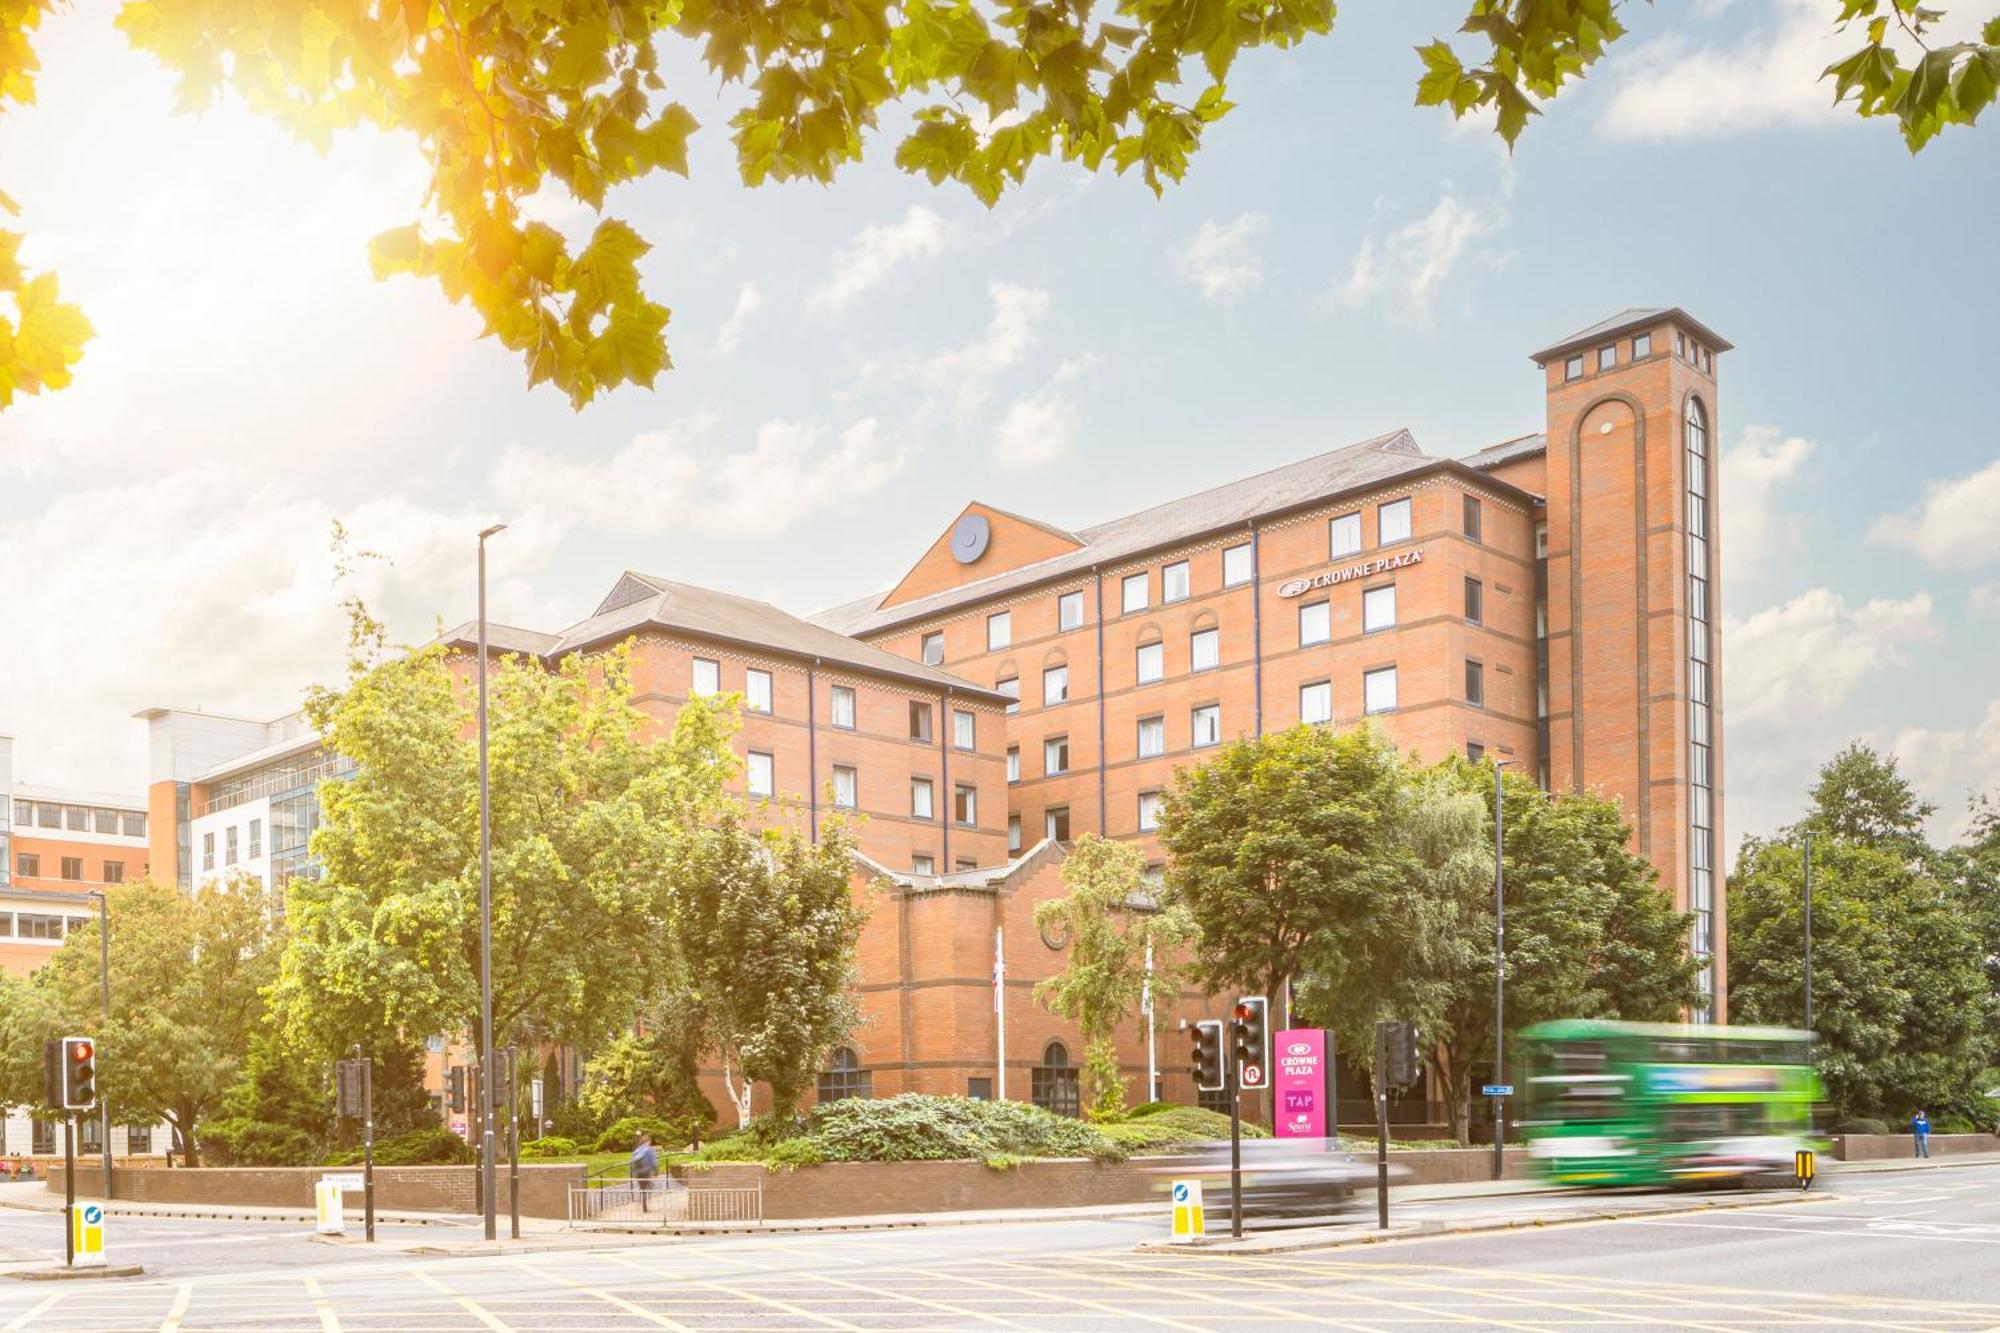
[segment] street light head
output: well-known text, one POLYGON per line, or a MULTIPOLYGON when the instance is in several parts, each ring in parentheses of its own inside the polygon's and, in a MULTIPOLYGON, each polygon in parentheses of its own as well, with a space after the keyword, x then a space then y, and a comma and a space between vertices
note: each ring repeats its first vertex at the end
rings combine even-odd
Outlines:
POLYGON ((491 525, 478 533, 478 538, 482 541, 506 529, 508 525, 504 522, 491 525))

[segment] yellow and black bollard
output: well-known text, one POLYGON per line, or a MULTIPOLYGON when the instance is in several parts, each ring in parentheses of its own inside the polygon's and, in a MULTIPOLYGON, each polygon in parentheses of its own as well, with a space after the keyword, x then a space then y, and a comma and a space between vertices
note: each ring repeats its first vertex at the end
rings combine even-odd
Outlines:
POLYGON ((1801 1191, 1810 1189, 1816 1171, 1816 1152, 1811 1149, 1797 1149, 1795 1153, 1795 1177, 1801 1191))

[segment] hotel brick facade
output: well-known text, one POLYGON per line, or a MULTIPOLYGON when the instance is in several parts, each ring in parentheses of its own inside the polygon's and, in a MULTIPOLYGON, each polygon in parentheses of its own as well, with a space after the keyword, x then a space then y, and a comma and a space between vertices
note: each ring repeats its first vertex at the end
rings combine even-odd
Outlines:
MULTIPOLYGON (((1722 802, 1715 510, 1715 356, 1729 345, 1679 309, 1628 310, 1532 354, 1545 383, 1545 428, 1456 460, 1430 456, 1399 430, 1099 525, 1073 530, 970 502, 890 589, 802 620, 763 602, 626 573, 587 619, 556 634, 489 625, 489 649, 548 661, 631 641, 638 703, 666 729, 691 694, 741 694, 743 789, 772 819, 810 832, 837 806, 861 816, 856 884, 872 911, 857 954, 863 1023, 822 1080, 823 1095, 956 1092, 1075 1105, 1080 1034, 1033 1003, 1032 986, 1062 967, 1061 942, 1041 938, 1032 908, 1059 893, 1063 844, 1087 831, 1134 842, 1158 865, 1157 803, 1177 770, 1227 741, 1309 722, 1348 727, 1367 719, 1419 756, 1501 759, 1550 790, 1593 790, 1618 799, 1675 904, 1694 913, 1705 988, 1720 1019, 1723 899, 1718 873, 1722 802), (995 954, 1005 957, 1005 1067, 997 1061, 995 954)), ((152 864, 189 881, 194 818, 232 819, 229 792, 250 797, 291 779, 259 772, 330 772, 313 739, 268 725, 148 709, 153 731, 152 864)), ((1165 1041, 1158 1063, 1165 1095, 1193 1100, 1180 1042, 1165 1041)), ((1121 1040, 1120 1059, 1143 1097, 1147 1050, 1138 1021, 1121 1040)), ((1169 1013, 1193 1016, 1207 1000, 1162 996, 1169 1013)), ((475 627, 463 625, 446 642, 470 650, 475 627)))

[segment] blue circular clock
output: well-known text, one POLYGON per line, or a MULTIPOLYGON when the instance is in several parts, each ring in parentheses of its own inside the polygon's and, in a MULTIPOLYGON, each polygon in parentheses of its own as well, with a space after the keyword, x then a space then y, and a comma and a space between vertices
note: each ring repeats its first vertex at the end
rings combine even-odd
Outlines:
POLYGON ((952 554, 959 563, 970 564, 980 558, 986 551, 990 541, 990 526, 986 517, 978 514, 966 514, 959 519, 952 532, 950 544, 952 554))

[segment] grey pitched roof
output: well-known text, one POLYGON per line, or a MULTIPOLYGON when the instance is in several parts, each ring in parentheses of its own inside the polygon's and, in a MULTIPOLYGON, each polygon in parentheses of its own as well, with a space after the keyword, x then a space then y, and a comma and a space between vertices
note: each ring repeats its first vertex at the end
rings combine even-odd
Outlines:
POLYGON ((884 651, 794 616, 766 602, 627 571, 593 615, 550 637, 554 644, 539 654, 546 657, 578 651, 651 628, 674 631, 836 665, 999 702, 1010 702, 989 687, 884 651))
POLYGON ((1631 307, 1590 325, 1530 355, 1532 360, 1540 364, 1562 354, 1632 329, 1656 323, 1670 317, 1694 330, 1716 351, 1728 351, 1734 346, 1679 307, 1631 307))
POLYGON ((1524 457, 1545 451, 1547 446, 1546 435, 1538 432, 1507 440, 1478 451, 1462 460, 1467 465, 1482 470, 1524 457))
POLYGON ((975 601, 1112 562, 1261 517, 1432 468, 1463 466, 1425 455, 1404 428, 1097 525, 1075 530, 1083 548, 890 607, 881 607, 884 591, 813 614, 814 622, 845 634, 869 633, 892 624, 923 618, 964 602, 975 601))
MULTIPOLYGON (((486 628, 489 652, 545 657, 554 651, 561 636, 518 627, 499 624, 489 621, 486 628)), ((446 632, 440 639, 446 646, 476 649, 478 640, 477 621, 466 621, 446 632)))

